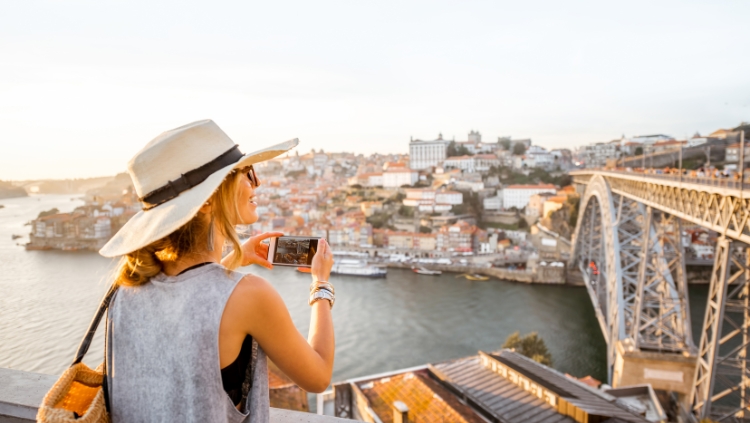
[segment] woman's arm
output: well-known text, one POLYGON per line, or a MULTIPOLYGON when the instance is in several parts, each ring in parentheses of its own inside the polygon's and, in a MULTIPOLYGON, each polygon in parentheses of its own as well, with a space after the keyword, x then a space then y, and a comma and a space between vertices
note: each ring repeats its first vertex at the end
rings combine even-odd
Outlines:
MULTIPOLYGON (((330 303, 321 299, 312 305, 310 328, 307 341, 300 333, 294 325, 286 306, 281 297, 271 284, 262 278, 252 275, 247 275, 242 279, 229 299, 222 320, 222 334, 226 334, 228 338, 235 334, 234 339, 244 338, 244 334, 251 334, 262 347, 271 360, 302 389, 309 392, 323 392, 330 383, 333 366, 335 345, 330 303)), ((333 263, 332 253, 325 241, 321 240, 318 251, 313 259, 312 270, 313 280, 327 280, 333 263)), ((300 295, 307 297, 307 286, 300 286, 300 295)))

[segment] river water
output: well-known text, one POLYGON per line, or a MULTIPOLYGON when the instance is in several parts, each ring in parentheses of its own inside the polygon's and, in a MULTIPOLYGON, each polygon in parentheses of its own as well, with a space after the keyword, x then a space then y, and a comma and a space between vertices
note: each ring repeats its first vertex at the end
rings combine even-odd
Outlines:
MULTIPOLYGON (((337 301, 333 313, 336 337, 334 381, 475 354, 480 349, 487 351, 500 348, 506 337, 515 331, 523 333, 538 331, 552 353, 555 369, 578 376, 590 375, 606 381, 606 347, 585 288, 576 287, 532 285, 500 281, 473 282, 446 274, 437 277, 417 275, 407 270, 389 269, 388 278, 375 280, 336 276, 337 301)), ((0 200, 6 208, 0 209, 0 367, 57 375, 68 366, 109 282, 108 277, 116 262, 92 252, 27 251, 16 243, 27 243, 30 226, 23 225, 43 211, 56 207, 63 213, 83 203, 68 196, 44 196, 0 200), (25 235, 20 240, 12 241, 11 234, 25 235)), ((272 282, 284 299, 299 330, 306 336, 309 323, 307 292, 309 277, 289 268, 278 267, 272 271, 249 266, 241 271, 257 273, 272 282)), ((102 337, 100 332, 86 358, 89 365, 99 364, 103 353, 102 337)), ((699 287, 690 297, 705 302, 705 290, 699 287)), ((700 326, 702 309, 693 311, 693 327, 700 326)))

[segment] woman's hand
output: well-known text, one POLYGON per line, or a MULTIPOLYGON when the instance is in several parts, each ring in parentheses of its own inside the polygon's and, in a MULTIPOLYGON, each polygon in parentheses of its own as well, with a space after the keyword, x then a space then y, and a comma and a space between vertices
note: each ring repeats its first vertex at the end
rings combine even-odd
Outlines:
POLYGON ((272 263, 268 260, 269 244, 262 243, 262 241, 271 238, 280 237, 285 234, 278 232, 267 232, 262 234, 251 237, 242 245, 243 257, 243 261, 242 266, 247 266, 253 264, 259 265, 268 269, 272 269, 273 267, 272 263))
POLYGON ((334 263, 333 254, 325 239, 321 238, 318 242, 318 248, 315 255, 312 260, 311 268, 310 270, 314 281, 328 281, 329 279, 331 270, 334 263))

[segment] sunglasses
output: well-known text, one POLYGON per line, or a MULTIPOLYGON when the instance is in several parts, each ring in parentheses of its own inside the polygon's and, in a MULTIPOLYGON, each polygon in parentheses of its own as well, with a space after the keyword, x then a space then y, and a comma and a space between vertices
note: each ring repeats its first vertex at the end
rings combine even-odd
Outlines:
POLYGON ((247 173, 248 178, 255 189, 256 188, 261 185, 261 183, 255 171, 253 166, 251 165, 248 170, 247 173))

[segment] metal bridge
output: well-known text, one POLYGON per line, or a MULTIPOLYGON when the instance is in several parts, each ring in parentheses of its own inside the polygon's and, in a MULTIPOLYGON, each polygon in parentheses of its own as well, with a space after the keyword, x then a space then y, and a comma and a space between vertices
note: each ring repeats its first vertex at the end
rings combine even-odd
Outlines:
POLYGON ((693 178, 677 175, 646 174, 621 171, 583 170, 570 173, 582 194, 576 231, 573 238, 572 267, 580 269, 608 347, 608 367, 609 383, 616 387, 650 382, 654 388, 677 393, 683 408, 691 417, 710 418, 716 421, 747 421, 750 417, 750 372, 747 355, 750 338, 750 229, 750 184, 726 179, 693 178), (699 339, 693 341, 688 300, 684 253, 681 237, 684 221, 718 232, 720 236, 716 246, 707 302, 699 339))

